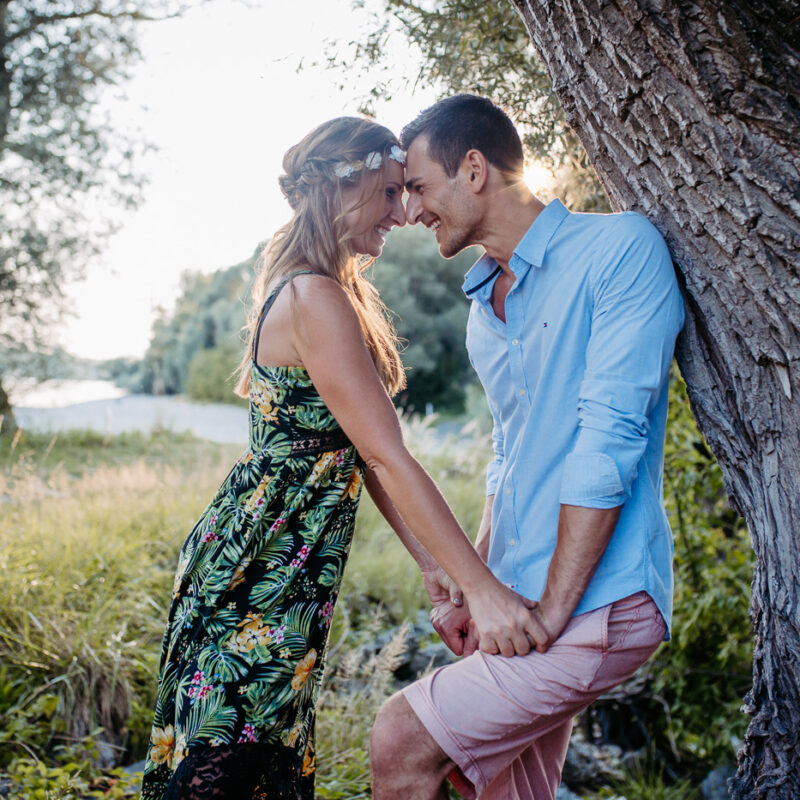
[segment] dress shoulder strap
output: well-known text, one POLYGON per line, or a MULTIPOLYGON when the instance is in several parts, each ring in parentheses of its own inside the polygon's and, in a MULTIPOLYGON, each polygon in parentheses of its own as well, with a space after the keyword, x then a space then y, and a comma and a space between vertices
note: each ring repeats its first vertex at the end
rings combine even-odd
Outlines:
POLYGON ((313 270, 307 269, 292 272, 286 275, 279 281, 277 285, 269 294, 265 300, 259 312, 258 320, 253 342, 251 357, 255 361, 257 351, 258 343, 263 322, 266 315, 272 306, 279 293, 294 277, 304 274, 315 274, 313 270))

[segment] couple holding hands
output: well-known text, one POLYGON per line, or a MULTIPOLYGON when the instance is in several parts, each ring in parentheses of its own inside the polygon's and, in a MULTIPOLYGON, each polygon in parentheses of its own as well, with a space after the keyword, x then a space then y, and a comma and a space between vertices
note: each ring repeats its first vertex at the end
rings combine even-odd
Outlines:
POLYGON ((425 110, 396 137, 388 129, 362 118, 337 118, 321 125, 285 154, 280 185, 295 214, 266 247, 254 289, 249 335, 236 390, 250 398, 250 442, 182 547, 162 649, 156 709, 141 797, 150 800, 314 800, 314 717, 329 627, 352 535, 362 485, 417 562, 431 601, 433 627, 460 658, 390 697, 378 714, 372 733, 373 796, 378 800, 447 798, 448 779, 465 798, 543 800, 555 797, 575 715, 602 693, 629 677, 668 635, 672 601, 672 540, 661 498, 669 364, 684 315, 669 253, 656 229, 638 214, 572 214, 557 199, 545 206, 524 186, 521 140, 505 113, 484 98, 458 94, 425 110), (470 359, 486 392, 494 423, 483 518, 473 547, 430 477, 405 447, 391 397, 405 386, 395 335, 378 294, 361 272, 381 252, 388 230, 408 223, 428 226, 446 258, 474 244, 484 249, 461 287, 471 302, 466 338, 470 359))

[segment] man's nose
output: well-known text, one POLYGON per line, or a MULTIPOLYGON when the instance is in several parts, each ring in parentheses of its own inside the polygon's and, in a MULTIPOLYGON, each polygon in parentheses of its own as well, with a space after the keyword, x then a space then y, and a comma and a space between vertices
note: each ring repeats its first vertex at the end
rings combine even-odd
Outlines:
POLYGON ((410 194, 406 204, 405 214, 409 224, 417 224, 420 220, 423 211, 420 198, 415 194, 410 194))

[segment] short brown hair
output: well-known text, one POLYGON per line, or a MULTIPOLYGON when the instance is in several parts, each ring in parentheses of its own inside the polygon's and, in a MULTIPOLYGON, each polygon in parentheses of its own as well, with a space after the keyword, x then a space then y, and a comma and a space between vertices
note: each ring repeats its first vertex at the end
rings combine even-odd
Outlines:
POLYGON ((494 167, 516 179, 521 178, 524 170, 524 158, 520 137, 506 113, 486 98, 469 94, 459 94, 440 101, 420 113, 417 118, 403 128, 400 139, 403 148, 407 150, 413 141, 421 135, 427 138, 429 156, 443 167, 448 177, 453 177, 458 170, 467 152, 472 149, 478 149, 494 167))

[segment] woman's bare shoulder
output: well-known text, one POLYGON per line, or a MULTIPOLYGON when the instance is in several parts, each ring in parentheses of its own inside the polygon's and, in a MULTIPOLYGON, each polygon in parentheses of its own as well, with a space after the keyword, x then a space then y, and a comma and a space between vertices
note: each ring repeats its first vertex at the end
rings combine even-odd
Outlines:
POLYGON ((340 319, 357 319, 357 315, 345 290, 338 282, 324 275, 313 273, 305 273, 296 276, 292 279, 293 299, 294 308, 300 322, 333 316, 340 319))

